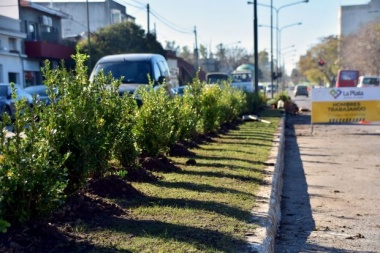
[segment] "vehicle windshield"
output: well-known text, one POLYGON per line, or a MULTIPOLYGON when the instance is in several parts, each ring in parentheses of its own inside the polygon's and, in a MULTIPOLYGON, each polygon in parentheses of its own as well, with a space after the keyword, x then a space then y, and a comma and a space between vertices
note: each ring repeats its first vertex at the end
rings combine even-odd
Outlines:
POLYGON ((122 79, 122 83, 128 83, 149 84, 148 75, 152 77, 151 72, 152 74, 150 62, 139 61, 141 62, 132 61, 134 62, 124 61, 122 62, 107 62, 98 64, 95 70, 95 76, 101 71, 103 70, 105 75, 111 74, 116 79, 122 79))
POLYGON ((228 81, 228 75, 220 74, 211 74, 207 76, 207 83, 220 83, 224 81, 228 81))
POLYGON ((363 84, 368 84, 379 85, 379 79, 377 78, 364 78, 363 80, 363 84))
POLYGON ((250 73, 233 73, 232 76, 232 82, 251 82, 252 78, 250 73))

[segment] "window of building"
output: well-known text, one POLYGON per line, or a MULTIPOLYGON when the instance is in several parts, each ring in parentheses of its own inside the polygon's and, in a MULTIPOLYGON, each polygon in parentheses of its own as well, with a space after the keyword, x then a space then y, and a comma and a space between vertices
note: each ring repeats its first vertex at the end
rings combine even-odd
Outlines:
POLYGON ((122 19, 120 10, 113 9, 112 11, 111 9, 111 22, 112 24, 117 23, 121 23, 122 19))
POLYGON ((11 82, 15 83, 19 83, 19 75, 18 73, 10 72, 8 74, 8 80, 11 84, 11 82))
POLYGON ((28 24, 28 37, 33 40, 36 40, 37 38, 36 24, 32 23, 28 24))
POLYGON ((16 40, 15 38, 9 38, 9 51, 17 51, 17 47, 16 40))

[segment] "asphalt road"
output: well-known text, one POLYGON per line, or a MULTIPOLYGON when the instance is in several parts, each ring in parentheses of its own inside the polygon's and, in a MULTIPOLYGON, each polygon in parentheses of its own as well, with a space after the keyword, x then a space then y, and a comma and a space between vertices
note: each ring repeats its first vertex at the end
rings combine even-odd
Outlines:
MULTIPOLYGON (((310 126, 310 112, 299 115, 287 117, 285 133, 285 156, 280 226, 276 236, 275 253, 290 252, 335 252, 339 253, 356 252, 380 252, 380 138, 380 122, 363 125, 357 123, 336 125, 321 124, 310 126)), ((299 106, 305 108, 310 107, 310 99, 303 97, 298 97, 293 99, 299 106)))

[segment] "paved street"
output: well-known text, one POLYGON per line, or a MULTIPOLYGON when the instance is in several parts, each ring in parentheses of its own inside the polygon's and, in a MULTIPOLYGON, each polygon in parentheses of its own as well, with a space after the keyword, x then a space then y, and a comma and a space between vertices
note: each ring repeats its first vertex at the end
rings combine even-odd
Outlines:
MULTIPOLYGON (((309 114, 287 117, 285 133, 286 139, 285 151, 284 182, 282 195, 281 212, 282 217, 276 240, 275 251, 279 253, 286 252, 380 252, 380 193, 380 123, 374 123, 366 125, 356 124, 332 125, 314 125, 312 133, 309 114)), ((308 99, 301 98, 300 104, 309 103, 308 99)))

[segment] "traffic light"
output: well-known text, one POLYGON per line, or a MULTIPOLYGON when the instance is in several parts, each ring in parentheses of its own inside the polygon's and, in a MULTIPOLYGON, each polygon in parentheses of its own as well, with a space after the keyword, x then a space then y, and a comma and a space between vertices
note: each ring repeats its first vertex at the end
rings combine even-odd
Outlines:
POLYGON ((275 80, 282 77, 282 72, 278 72, 277 74, 277 72, 273 72, 272 75, 272 79, 275 80))
POLYGON ((325 65, 325 61, 322 59, 320 59, 318 63, 319 66, 324 66, 325 65))

